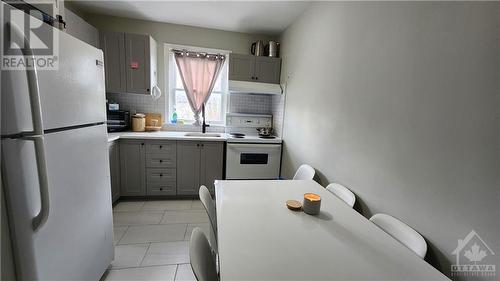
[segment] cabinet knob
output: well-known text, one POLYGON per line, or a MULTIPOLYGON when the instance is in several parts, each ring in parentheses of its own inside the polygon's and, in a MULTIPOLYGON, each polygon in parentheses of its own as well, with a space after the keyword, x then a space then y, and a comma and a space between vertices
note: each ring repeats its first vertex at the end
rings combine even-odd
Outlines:
POLYGON ((144 144, 145 143, 141 143, 142 147, 144 144))
POLYGON ((159 148, 162 149, 162 145, 160 145, 159 148))
POLYGON ((201 144, 202 147, 204 147, 204 144, 201 144))
POLYGON ((162 174, 158 175, 161 177, 164 175, 162 174))
POLYGON ((148 88, 145 90, 148 92, 151 90, 148 88))
POLYGON ((197 147, 201 146, 199 145, 201 144, 197 144, 197 147))
POLYGON ((164 160, 159 160, 160 163, 164 162, 162 161, 164 160))
POLYGON ((255 80, 258 80, 258 77, 255 77, 255 80))
POLYGON ((158 189, 161 191, 163 191, 163 188, 158 189))

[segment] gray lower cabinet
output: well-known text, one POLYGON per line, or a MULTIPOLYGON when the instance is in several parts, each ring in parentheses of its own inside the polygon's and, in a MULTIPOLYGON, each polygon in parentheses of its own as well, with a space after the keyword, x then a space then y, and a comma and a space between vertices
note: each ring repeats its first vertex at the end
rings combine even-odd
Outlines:
POLYGON ((177 195, 197 195, 199 190, 200 185, 206 185, 213 194, 214 192, 214 186, 213 182, 217 179, 223 179, 223 160, 224 144, 220 142, 203 142, 179 141, 177 148, 177 195))
POLYGON ((175 141, 151 141, 146 143, 146 178, 147 186, 146 195, 151 196, 163 195, 166 196, 176 195, 176 169, 177 145, 175 141))
POLYGON ((121 196, 146 196, 145 164, 144 141, 128 140, 124 140, 120 142, 120 175, 121 173, 120 182, 120 192, 121 196))
MULTIPOLYGON (((192 196, 197 196, 200 185, 206 185, 213 194, 214 190, 214 181, 223 178, 224 142, 183 141, 121 140, 117 161, 120 163, 119 196, 173 196, 177 195, 192 196)), ((110 149, 110 159, 112 158, 110 149)))
POLYGON ((201 144, 201 157, 200 178, 201 184, 204 184, 209 190, 213 194, 215 194, 215 190, 214 181, 223 179, 223 169, 224 161, 223 163, 224 148, 223 143, 217 142, 205 142, 201 144))
POLYGON ((177 195, 197 195, 200 185, 200 168, 201 164, 200 157, 200 142, 184 141, 178 141, 177 150, 177 195))
POLYGON ((120 156, 119 145, 117 141, 108 143, 109 158, 110 166, 110 178, 111 186, 112 202, 115 202, 120 196, 120 156))

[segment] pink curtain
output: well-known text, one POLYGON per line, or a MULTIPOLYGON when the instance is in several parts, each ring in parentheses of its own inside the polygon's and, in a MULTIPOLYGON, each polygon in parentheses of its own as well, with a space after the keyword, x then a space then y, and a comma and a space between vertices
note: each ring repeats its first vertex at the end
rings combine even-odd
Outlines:
POLYGON ((222 67, 225 61, 225 56, 218 54, 211 54, 191 52, 184 50, 182 51, 174 51, 174 55, 187 97, 195 118, 195 125, 199 126, 200 124, 199 116, 202 109, 203 104, 207 102, 209 98, 222 67))

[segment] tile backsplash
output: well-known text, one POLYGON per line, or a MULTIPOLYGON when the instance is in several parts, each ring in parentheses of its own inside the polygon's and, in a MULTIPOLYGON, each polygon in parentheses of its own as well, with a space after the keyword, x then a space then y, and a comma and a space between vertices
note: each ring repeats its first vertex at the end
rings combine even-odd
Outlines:
MULTIPOLYGON (((245 94, 233 94, 228 94, 228 112, 235 113, 264 114, 269 114, 273 115, 273 125, 276 136, 281 136, 283 123, 284 105, 285 95, 279 95, 245 94)), ((120 103, 120 109, 130 111, 132 114, 136 112, 146 113, 150 112, 161 113, 165 121, 168 122, 168 117, 166 116, 167 98, 163 94, 159 99, 155 100, 151 96, 131 94, 121 94, 107 93, 107 100, 120 103)), ((185 126, 177 126, 165 124, 164 130, 181 131, 196 131, 200 128, 189 125, 185 126)), ((218 128, 215 126, 208 130, 215 132, 223 131, 223 128, 218 128)))
POLYGON ((263 114, 272 114, 272 95, 250 94, 229 94, 229 103, 228 112, 235 113, 240 113, 263 114))
POLYGON ((131 115, 135 112, 148 113, 162 113, 164 120, 165 118, 166 99, 163 94, 160 98, 156 100, 149 95, 129 94, 121 94, 107 93, 107 97, 108 101, 119 102, 121 110, 131 111, 131 115))

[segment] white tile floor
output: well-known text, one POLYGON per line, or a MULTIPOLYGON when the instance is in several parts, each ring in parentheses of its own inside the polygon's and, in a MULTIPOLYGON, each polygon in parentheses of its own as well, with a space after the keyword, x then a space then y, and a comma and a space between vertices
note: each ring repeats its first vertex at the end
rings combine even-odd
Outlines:
POLYGON ((113 208, 115 255, 115 259, 103 280, 109 281, 130 280, 152 281, 161 280, 169 281, 180 280, 196 280, 189 264, 189 240, 191 231, 196 227, 200 227, 208 234, 210 227, 208 218, 199 200, 164 200, 162 201, 145 201, 121 202, 113 208))

